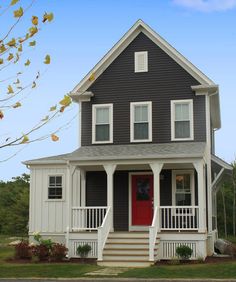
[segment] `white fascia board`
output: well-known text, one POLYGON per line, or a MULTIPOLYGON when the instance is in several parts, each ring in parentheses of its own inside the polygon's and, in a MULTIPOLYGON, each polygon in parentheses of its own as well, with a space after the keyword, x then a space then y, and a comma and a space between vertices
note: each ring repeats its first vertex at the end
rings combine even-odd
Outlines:
POLYGON ((45 165, 43 164, 47 165, 50 164, 48 165, 57 164, 55 165, 60 164, 67 164, 67 160, 34 160, 30 161, 26 161, 22 162, 23 164, 28 166, 29 164, 29 166, 36 165, 45 165))
POLYGON ((91 98, 95 95, 90 91, 85 91, 85 92, 80 94, 70 93, 69 95, 72 99, 73 101, 78 103, 81 102, 87 102, 91 101, 91 98))
POLYGON ((79 95, 88 89, 92 84, 106 69, 118 56, 134 39, 141 31, 147 36, 158 46, 173 59, 190 74, 200 83, 204 85, 215 85, 213 81, 211 80, 196 67, 174 48, 158 34, 147 25, 142 20, 138 20, 128 31, 110 50, 95 66, 75 87, 71 92, 71 93, 79 95), (92 81, 88 79, 92 76, 90 75, 95 75, 95 80, 92 81))
POLYGON ((216 155, 211 155, 211 160, 213 161, 223 168, 227 170, 228 170, 232 171, 233 169, 233 167, 223 160, 218 157, 214 156, 216 155))

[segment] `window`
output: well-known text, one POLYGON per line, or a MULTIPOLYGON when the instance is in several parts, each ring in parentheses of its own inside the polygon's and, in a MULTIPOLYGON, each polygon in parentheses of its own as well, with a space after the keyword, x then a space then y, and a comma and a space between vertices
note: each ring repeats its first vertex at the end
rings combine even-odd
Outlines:
POLYGON ((62 199, 62 177, 61 175, 57 175, 55 176, 49 176, 48 194, 48 199, 62 199))
POLYGON ((131 132, 130 131, 131 137, 131 142, 145 142, 152 141, 152 106, 151 102, 134 102, 130 104, 131 122, 130 126, 131 132))
POLYGON ((112 143, 113 141, 113 105, 111 104, 99 104, 97 105, 93 105, 93 126, 92 139, 92 143, 112 143))
POLYGON ((144 52, 135 52, 134 55, 134 66, 135 72, 147 72, 148 70, 148 52, 146 51, 142 51, 144 52))
POLYGON ((194 205, 194 172, 190 170, 188 171, 183 171, 179 170, 181 171, 173 171, 172 174, 172 181, 173 189, 172 202, 174 206, 189 206, 194 205))
POLYGON ((174 101, 171 101, 171 137, 172 141, 177 140, 193 140, 193 104, 192 100, 178 100, 174 101))

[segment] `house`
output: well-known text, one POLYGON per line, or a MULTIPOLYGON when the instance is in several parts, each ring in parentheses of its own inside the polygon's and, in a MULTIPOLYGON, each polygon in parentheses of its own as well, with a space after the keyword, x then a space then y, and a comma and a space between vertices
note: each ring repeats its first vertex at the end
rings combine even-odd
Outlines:
POLYGON ((50 237, 57 241, 63 242, 69 247, 69 257, 77 257, 76 250, 79 244, 89 244, 93 248, 88 256, 96 258, 99 265, 134 266, 142 266, 149 265, 160 259, 170 259, 176 256, 175 250, 181 243, 190 246, 193 251, 192 259, 203 258, 214 253, 214 242, 217 237, 216 210, 216 193, 224 176, 231 172, 231 166, 214 155, 214 131, 221 127, 219 96, 219 87, 192 64, 146 24, 139 19, 118 42, 82 80, 71 92, 72 100, 80 105, 80 148, 72 153, 32 160, 25 162, 31 170, 30 193, 30 212, 29 235, 31 239, 34 232, 40 232, 42 236, 50 237))

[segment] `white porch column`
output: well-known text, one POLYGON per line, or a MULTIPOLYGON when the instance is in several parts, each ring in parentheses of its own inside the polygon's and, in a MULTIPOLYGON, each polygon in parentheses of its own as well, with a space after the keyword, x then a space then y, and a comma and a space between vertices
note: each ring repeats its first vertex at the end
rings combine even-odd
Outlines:
POLYGON ((158 218, 159 216, 158 225, 158 233, 160 230, 160 173, 162 169, 163 165, 163 163, 155 162, 149 164, 153 172, 154 187, 153 188, 153 209, 155 210, 156 206, 158 209, 158 218))
POLYGON ((196 161, 198 162, 194 162, 193 164, 197 172, 198 182, 198 197, 199 215, 199 232, 206 232, 206 178, 204 169, 205 169, 203 161, 196 161))
POLYGON ((81 183, 80 186, 81 184, 80 188, 81 186, 80 193, 80 206, 83 207, 86 205, 86 174, 85 170, 81 169, 80 170, 80 179, 81 183))
POLYGON ((111 223, 111 231, 115 230, 114 229, 113 216, 113 177, 116 167, 116 165, 114 164, 108 164, 103 166, 106 172, 107 176, 107 206, 109 206, 110 207, 111 217, 112 218, 111 223))

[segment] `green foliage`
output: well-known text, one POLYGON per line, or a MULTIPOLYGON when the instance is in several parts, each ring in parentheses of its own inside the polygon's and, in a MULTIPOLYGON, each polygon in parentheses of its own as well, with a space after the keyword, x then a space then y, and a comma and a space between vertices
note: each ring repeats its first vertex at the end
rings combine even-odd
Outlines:
POLYGON ((91 246, 87 244, 83 244, 85 245, 79 245, 77 248, 77 254, 82 258, 84 258, 88 256, 88 254, 91 250, 91 246))
POLYGON ((176 255, 182 259, 186 260, 190 258, 193 252, 193 251, 189 246, 185 245, 181 245, 177 247, 176 250, 176 255))
POLYGON ((29 207, 29 175, 23 174, 22 176, 16 177, 11 180, 6 182, 0 181, 0 233, 5 234, 24 235, 28 233, 29 207))

